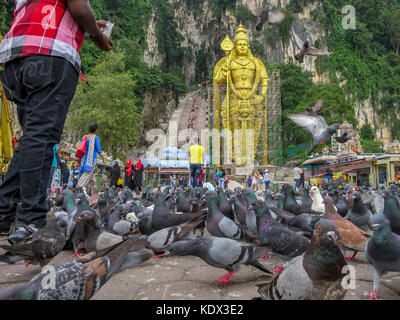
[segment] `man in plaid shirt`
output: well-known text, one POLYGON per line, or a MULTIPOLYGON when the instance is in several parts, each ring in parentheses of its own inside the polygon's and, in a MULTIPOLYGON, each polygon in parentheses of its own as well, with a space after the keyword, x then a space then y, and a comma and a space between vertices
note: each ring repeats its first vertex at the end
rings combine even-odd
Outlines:
POLYGON ((60 143, 62 133, 68 109, 75 92, 81 66, 79 51, 83 43, 85 31, 87 32, 98 48, 104 51, 112 50, 113 45, 110 39, 100 31, 106 26, 106 21, 96 21, 93 11, 86 0, 15 0, 14 22, 0 45, 0 65, 6 66, 0 77, 8 99, 15 102, 18 106, 17 113, 23 131, 23 135, 11 161, 4 183, 0 187, 0 232, 10 232, 9 242, 13 242, 26 236, 27 232, 21 223, 34 230, 44 224, 47 210, 46 197, 46 189, 49 178, 54 145, 60 143))

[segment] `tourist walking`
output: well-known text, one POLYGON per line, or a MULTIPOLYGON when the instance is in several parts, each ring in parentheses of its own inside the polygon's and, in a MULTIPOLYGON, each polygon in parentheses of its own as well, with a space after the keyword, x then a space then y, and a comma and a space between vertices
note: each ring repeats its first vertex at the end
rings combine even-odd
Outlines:
POLYGON ((0 45, 0 65, 5 66, 0 76, 7 98, 17 104, 19 120, 23 134, 15 151, 3 183, 0 187, 0 232, 13 233, 16 229, 25 234, 20 239, 29 234, 19 222, 37 228, 44 225, 47 211, 46 192, 50 177, 54 145, 60 142, 68 109, 75 92, 81 68, 79 52, 84 40, 84 33, 87 32, 97 47, 105 51, 111 50, 113 46, 112 41, 99 30, 107 25, 105 21, 96 21, 88 1, 82 0, 69 1, 65 0, 19 0, 15 2, 14 20, 9 32, 5 35, 0 45), (16 220, 15 228, 10 231, 10 225, 16 220))
POLYGON ((195 144, 190 147, 189 149, 190 171, 191 181, 191 185, 195 187, 200 187, 200 184, 199 179, 204 161, 204 148, 200 145, 199 144, 199 138, 195 136, 195 144))
POLYGON ((91 180, 93 180, 96 166, 96 158, 98 153, 103 160, 103 164, 106 165, 105 157, 101 150, 100 139, 96 134, 98 127, 96 123, 89 125, 89 134, 84 136, 82 140, 86 138, 86 148, 85 153, 81 161, 81 170, 80 177, 78 181, 77 187, 87 188, 86 187, 91 180))

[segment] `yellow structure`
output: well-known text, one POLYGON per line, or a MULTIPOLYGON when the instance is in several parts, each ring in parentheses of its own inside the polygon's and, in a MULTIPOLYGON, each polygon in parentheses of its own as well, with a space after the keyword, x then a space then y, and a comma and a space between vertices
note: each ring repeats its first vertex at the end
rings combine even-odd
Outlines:
MULTIPOLYGON (((218 61, 214 69, 213 77, 214 87, 214 127, 224 138, 224 163, 234 163, 238 166, 245 166, 253 163, 259 141, 262 125, 266 126, 267 97, 269 77, 263 63, 252 55, 246 29, 241 24, 236 32, 236 36, 233 43, 227 36, 221 44, 226 56, 218 61)), ((220 142, 221 138, 219 137, 213 140, 214 158, 217 164, 220 164, 221 154, 220 142)), ((267 137, 263 140, 264 150, 264 155, 267 154, 267 137)), ((264 157, 264 164, 268 165, 267 157, 264 157)))
POLYGON ((375 182, 377 187, 382 185, 389 186, 390 183, 395 182, 395 178, 400 172, 400 155, 396 154, 387 154, 378 156, 376 160, 372 163, 372 173, 376 180, 375 182))
MULTIPOLYGON (((0 107, 1 105, 0 114, 0 174, 5 173, 8 168, 9 162, 13 155, 13 145, 12 138, 14 137, 12 116, 11 111, 11 107, 10 103, 7 99, 3 88, 0 82, 0 107)), ((0 42, 2 41, 2 37, 0 33, 0 42)))

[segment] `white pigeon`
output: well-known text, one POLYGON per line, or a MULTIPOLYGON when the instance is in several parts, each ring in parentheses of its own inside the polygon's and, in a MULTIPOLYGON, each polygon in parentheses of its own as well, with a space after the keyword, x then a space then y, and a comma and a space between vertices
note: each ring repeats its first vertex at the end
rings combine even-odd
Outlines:
POLYGON ((325 213, 325 206, 323 202, 323 199, 318 188, 315 186, 313 186, 310 191, 310 196, 313 201, 311 208, 313 211, 321 213, 325 213))

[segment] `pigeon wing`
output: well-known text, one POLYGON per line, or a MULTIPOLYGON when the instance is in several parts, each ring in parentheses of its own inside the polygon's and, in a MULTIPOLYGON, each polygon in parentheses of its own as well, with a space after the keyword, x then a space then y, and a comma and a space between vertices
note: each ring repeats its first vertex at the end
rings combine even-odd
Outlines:
POLYGON ((286 15, 283 11, 279 10, 271 10, 273 11, 269 11, 268 19, 268 23, 271 24, 277 24, 281 22, 285 19, 286 15))
POLYGON ((234 222, 230 219, 225 217, 221 219, 222 220, 218 223, 218 227, 221 232, 225 237, 235 239, 240 239, 240 238, 242 234, 240 227, 234 222))
POLYGON ((319 136, 324 133, 325 130, 328 126, 326 122, 323 117, 319 116, 317 117, 313 116, 309 116, 302 114, 299 114, 295 115, 289 115, 289 118, 313 136, 314 138, 319 136))
POLYGON ((255 0, 248 0, 246 4, 248 10, 251 14, 252 15, 257 18, 258 17, 263 13, 262 7, 261 9, 256 3, 255 0))
POLYGON ((299 49, 302 49, 304 45, 304 41, 300 39, 300 38, 295 32, 293 28, 292 27, 292 32, 297 46, 298 46, 299 49))

